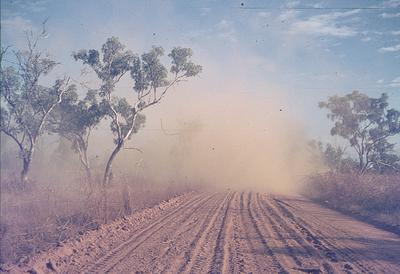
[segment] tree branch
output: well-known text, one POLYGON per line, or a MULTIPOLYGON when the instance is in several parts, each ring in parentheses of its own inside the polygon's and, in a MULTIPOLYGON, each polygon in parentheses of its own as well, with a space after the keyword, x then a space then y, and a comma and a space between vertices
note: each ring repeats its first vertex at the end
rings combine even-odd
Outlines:
POLYGON ((17 137, 12 134, 12 133, 7 130, 3 128, 1 128, 1 132, 2 131, 8 136, 14 140, 17 144, 21 151, 22 152, 24 150, 23 145, 17 138, 17 137))

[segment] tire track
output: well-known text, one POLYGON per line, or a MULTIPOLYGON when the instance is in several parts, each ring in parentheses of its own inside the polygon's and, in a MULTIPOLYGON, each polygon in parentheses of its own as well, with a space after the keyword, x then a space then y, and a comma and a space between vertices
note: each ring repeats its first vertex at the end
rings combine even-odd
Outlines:
POLYGON ((136 233, 129 239, 117 247, 112 250, 107 254, 96 261, 93 265, 82 271, 82 272, 87 273, 105 273, 110 272, 113 268, 124 260, 127 256, 144 242, 156 232, 160 230, 167 224, 171 222, 174 218, 173 217, 179 214, 183 211, 209 198, 203 194, 196 196, 190 200, 185 202, 185 203, 168 214, 157 221, 151 224, 140 232, 136 233))
POLYGON ((342 271, 346 273, 352 273, 352 270, 356 271, 356 273, 368 273, 370 274, 377 273, 373 266, 369 265, 367 266, 359 262, 351 255, 352 251, 345 247, 340 247, 346 250, 346 252, 339 250, 338 243, 333 243, 328 240, 324 237, 317 236, 317 232, 319 235, 323 235, 321 231, 317 229, 310 227, 310 224, 301 218, 294 216, 292 212, 278 199, 273 199, 275 204, 282 214, 290 219, 293 225, 297 228, 299 232, 303 234, 306 240, 313 244, 314 247, 324 253, 325 256, 332 262, 336 263, 341 262, 342 264, 342 271))
POLYGON ((268 255, 270 257, 271 261, 271 265, 274 269, 274 273, 275 272, 282 274, 288 274, 281 262, 279 260, 275 253, 274 253, 272 248, 268 245, 266 240, 263 236, 260 227, 257 223, 256 219, 254 215, 255 215, 251 208, 252 194, 253 193, 249 193, 248 195, 247 204, 247 211, 251 224, 255 231, 257 235, 257 236, 262 244, 264 251, 264 253, 268 255))
POLYGON ((296 247, 304 251, 303 255, 304 257, 300 259, 298 258, 300 262, 300 266, 302 271, 312 273, 318 273, 322 272, 329 273, 334 273, 333 267, 326 261, 326 256, 313 246, 313 245, 309 243, 303 238, 303 234, 299 233, 288 220, 283 218, 284 215, 279 213, 278 211, 272 203, 270 203, 268 199, 263 199, 259 193, 257 193, 257 202, 261 208, 265 208, 268 214, 264 211, 262 211, 263 215, 267 218, 276 223, 283 231, 287 233, 286 240, 292 244, 295 242, 296 247), (316 262, 320 266, 315 267, 316 262))
MULTIPOLYGON (((254 238, 250 236, 251 232, 250 230, 251 226, 251 222, 247 220, 248 218, 247 211, 245 207, 244 197, 245 193, 243 191, 240 196, 240 204, 239 209, 240 213, 241 225, 238 225, 238 232, 240 236, 242 231, 246 240, 245 244, 246 244, 250 252, 247 252, 251 254, 256 254, 256 249, 255 244, 256 244, 254 238)), ((250 266, 255 266, 257 271, 254 273, 262 273, 261 267, 258 263, 254 258, 254 256, 250 257, 243 255, 243 258, 241 262, 240 268, 241 272, 252 273, 250 266), (247 271, 244 270, 247 269, 247 271)), ((256 232, 253 233, 256 234, 256 232)))
MULTIPOLYGON (((345 245, 340 243, 332 242, 332 240, 326 239, 326 242, 329 244, 341 254, 349 260, 354 261, 357 265, 361 265, 363 268, 367 269, 365 273, 375 273, 379 272, 392 273, 392 269, 381 263, 374 260, 372 266, 370 257, 368 256, 357 253, 353 250, 345 245), (365 262, 359 262, 361 258, 365 262), (339 248, 345 250, 343 251, 339 251, 339 248)), ((310 213, 306 218, 302 219, 305 224, 309 224, 310 228, 313 228, 314 231, 320 235, 334 235, 339 238, 348 238, 355 237, 339 227, 336 227, 329 223, 323 223, 310 213), (313 227, 310 227, 312 223, 313 227), (307 222, 304 220, 307 219, 307 222)), ((275 199, 277 203, 285 203, 279 199, 275 199)), ((344 269, 348 270, 350 268, 345 266, 344 269)), ((323 238, 329 238, 328 236, 323 238)), ((362 237, 362 234, 359 236, 362 237)))
POLYGON ((261 232, 264 232, 264 235, 269 235, 269 237, 273 243, 275 248, 280 251, 281 255, 280 254, 281 261, 285 263, 286 268, 295 269, 297 265, 297 267, 302 267, 302 261, 298 257, 289 242, 290 237, 283 236, 285 230, 281 228, 275 220, 277 218, 271 218, 277 216, 270 216, 264 213, 260 204, 259 199, 259 195, 257 192, 255 199, 253 203, 253 211, 255 212, 256 220, 259 224, 261 232))
MULTIPOLYGON (((228 206, 229 202, 232 198, 232 193, 227 193, 220 205, 220 206, 215 212, 207 226, 204 231, 202 231, 201 235, 197 235, 200 237, 195 238, 191 245, 192 248, 188 250, 185 253, 183 262, 179 268, 179 272, 190 273, 202 273, 205 271, 201 271, 205 264, 207 264, 207 258, 209 258, 209 253, 207 253, 207 248, 210 244, 213 232, 212 228, 217 224, 219 218, 221 218, 221 212, 224 212, 224 208, 228 206)), ((222 217, 226 215, 223 213, 222 217)))
POLYGON ((200 224, 195 234, 190 242, 187 246, 185 244, 185 250, 183 254, 181 253, 176 256, 167 264, 164 267, 160 272, 161 273, 177 273, 179 270, 179 266, 184 260, 190 256, 189 251, 190 250, 194 247, 201 236, 204 232, 207 226, 217 210, 218 210, 221 205, 221 202, 218 202, 218 199, 215 199, 214 203, 211 206, 209 210, 207 210, 206 216, 200 224))
POLYGON ((239 200, 239 194, 236 192, 233 198, 233 204, 231 208, 230 222, 228 228, 228 236, 230 240, 228 243, 228 249, 230 256, 227 258, 229 266, 225 267, 226 273, 240 273, 238 272, 244 273, 244 266, 242 265, 244 261, 243 256, 242 250, 242 246, 240 246, 239 239, 240 234, 238 230, 238 226, 239 222, 238 218, 240 218, 238 213, 240 209, 239 200))
POLYGON ((228 231, 231 227, 231 223, 227 223, 232 221, 229 217, 229 212, 231 209, 231 203, 236 195, 236 192, 229 200, 223 216, 221 226, 218 233, 214 252, 213 261, 212 261, 210 273, 227 273, 227 269, 229 263, 228 259, 230 254, 229 253, 229 237, 230 233, 228 231))
MULTIPOLYGON (((173 234, 168 237, 170 242, 174 243, 173 246, 170 246, 162 251, 162 253, 157 256, 157 261, 154 265, 152 269, 152 273, 165 273, 166 267, 170 261, 170 256, 173 256, 173 248, 180 244, 177 242, 180 240, 186 239, 186 234, 191 233, 195 230, 198 224, 197 219, 201 214, 202 210, 203 210, 207 207, 217 207, 218 196, 216 193, 212 195, 202 203, 193 208, 191 212, 180 222, 178 227, 173 228, 173 234)), ((206 218, 205 217, 203 223, 207 220, 208 216, 213 212, 210 209, 206 218)))
MULTIPOLYGON (((89 266, 87 256, 82 256, 80 265, 86 265, 86 269, 78 271, 83 273, 220 273, 308 273, 312 274, 323 273, 394 273, 398 266, 393 256, 373 257, 381 251, 386 252, 400 249, 396 240, 382 232, 370 229, 365 237, 368 242, 358 238, 361 232, 353 233, 344 226, 349 220, 343 219, 312 204, 297 204, 298 200, 281 201, 277 197, 253 192, 220 192, 222 193, 192 195, 174 205, 164 212, 157 215, 159 219, 152 219, 120 238, 120 242, 128 236, 128 240, 114 248, 115 242, 109 242, 107 251, 104 256, 96 255, 98 259, 89 266), (373 249, 381 241, 389 243, 389 247, 373 249), (325 221, 337 221, 339 225, 337 229, 325 221)), ((67 268, 60 271, 62 274, 77 271, 67 268)), ((363 228, 362 224, 349 222, 356 227, 363 228)), ((89 252, 85 247, 82 252, 89 252)))

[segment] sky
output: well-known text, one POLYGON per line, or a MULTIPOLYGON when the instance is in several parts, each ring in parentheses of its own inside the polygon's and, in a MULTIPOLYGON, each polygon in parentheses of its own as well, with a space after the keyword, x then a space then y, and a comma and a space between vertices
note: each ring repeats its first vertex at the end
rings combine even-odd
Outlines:
POLYGON ((277 109, 284 111, 303 124, 306 132, 322 141, 329 137, 330 124, 323 111, 318 108, 318 102, 332 95, 351 93, 354 89, 375 97, 384 92, 389 95, 391 107, 400 108, 400 0, 320 1, 213 1, 161 1, 151 0, 145 1, 63 0, 1 0, 1 43, 16 48, 24 47, 24 30, 40 31, 45 20, 48 35, 42 45, 60 64, 58 73, 71 75, 77 79, 81 76, 82 66, 72 59, 71 53, 79 49, 100 48, 108 37, 116 36, 129 48, 138 53, 148 50, 153 45, 160 45, 167 49, 177 46, 192 47, 195 61, 203 65, 203 72, 200 77, 188 85, 186 89, 197 86, 209 92, 228 92, 246 94, 265 100, 275 100, 277 109))

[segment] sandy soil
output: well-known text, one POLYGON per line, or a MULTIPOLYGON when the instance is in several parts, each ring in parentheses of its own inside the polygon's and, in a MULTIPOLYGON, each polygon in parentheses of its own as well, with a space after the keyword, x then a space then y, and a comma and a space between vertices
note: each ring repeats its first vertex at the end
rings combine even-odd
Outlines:
POLYGON ((35 273, 216 273, 400 273, 400 237, 355 220, 334 211, 322 207, 303 198, 276 196, 252 192, 227 192, 223 193, 190 193, 165 202, 156 207, 136 213, 127 218, 100 228, 45 254, 40 254, 22 266, 9 268, 8 272, 17 273, 28 271, 35 273))

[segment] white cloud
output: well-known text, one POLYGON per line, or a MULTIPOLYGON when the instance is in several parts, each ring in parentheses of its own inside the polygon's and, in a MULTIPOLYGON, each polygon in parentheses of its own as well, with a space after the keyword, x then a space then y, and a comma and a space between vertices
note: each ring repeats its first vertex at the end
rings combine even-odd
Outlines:
POLYGON ((398 45, 395 45, 387 47, 383 47, 378 50, 380 52, 395 52, 400 51, 400 44, 396 44, 398 45))
POLYGON ((27 12, 41 12, 45 10, 46 10, 46 6, 48 5, 49 1, 50 0, 33 0, 29 1, 19 0, 14 0, 13 5, 18 7, 19 9, 24 10, 27 12))
POLYGON ((216 25, 217 37, 228 40, 228 41, 233 42, 237 42, 236 36, 236 32, 233 26, 232 22, 228 21, 223 19, 216 25))
POLYGON ((392 87, 400 87, 400 76, 398 77, 397 77, 391 81, 391 83, 387 86, 392 87))
POLYGON ((393 18, 400 17, 400 13, 382 13, 380 16, 383 18, 393 18))
POLYGON ((203 7, 205 8, 201 8, 201 11, 200 16, 205 16, 209 14, 211 10, 211 8, 203 7))
POLYGON ((291 8, 293 8, 299 5, 300 3, 300 1, 291 1, 287 3, 286 2, 286 7, 291 8))
POLYGON ((1 28, 2 44, 3 42, 7 45, 22 49, 26 47, 26 37, 23 33, 32 31, 35 34, 37 34, 39 30, 31 21, 20 16, 10 17, 1 20, 1 28))
POLYGON ((257 15, 258 17, 263 18, 268 18, 271 14, 271 13, 263 11, 262 12, 258 12, 257 15))
POLYGON ((376 81, 376 84, 380 84, 384 83, 384 79, 380 79, 376 81))
POLYGON ((374 35, 382 35, 386 33, 380 31, 364 30, 359 33, 365 36, 374 35))
POLYGON ((341 37, 348 37, 357 35, 357 30, 351 27, 340 24, 338 19, 342 18, 346 18, 358 13, 360 10, 350 10, 352 11, 340 12, 335 12, 331 13, 312 16, 305 20, 299 20, 293 23, 291 27, 293 32, 301 32, 313 35, 323 35, 341 37))
POLYGON ((372 38, 370 37, 364 37, 361 39, 363 42, 367 42, 372 40, 372 38))
POLYGON ((393 35, 397 35, 395 36, 400 35, 400 30, 396 31, 393 31, 389 32, 393 35))
POLYGON ((400 7, 400 0, 387 0, 389 1, 385 1, 383 4, 383 6, 391 8, 396 8, 400 7))
POLYGON ((317 8, 315 9, 323 8, 324 7, 324 3, 320 2, 316 2, 318 3, 311 4, 310 7, 317 8))
POLYGON ((25 19, 19 16, 16 16, 16 17, 4 19, 5 20, 1 20, 1 25, 3 30, 9 32, 22 32, 33 29, 33 26, 30 20, 25 19))
POLYGON ((298 11, 294 10, 287 10, 283 11, 283 12, 279 14, 278 19, 281 21, 285 21, 293 19, 295 19, 298 13, 298 11))
POLYGON ((38 13, 42 12, 46 10, 48 5, 51 2, 48 0, 32 0, 28 1, 24 0, 14 0, 10 1, 4 1, 4 6, 2 0, 2 16, 7 14, 7 18, 11 18, 17 16, 29 16, 33 14, 31 13, 38 13))
POLYGON ((219 29, 225 29, 230 27, 232 23, 227 21, 227 20, 224 19, 222 20, 221 21, 217 23, 216 27, 219 29))

